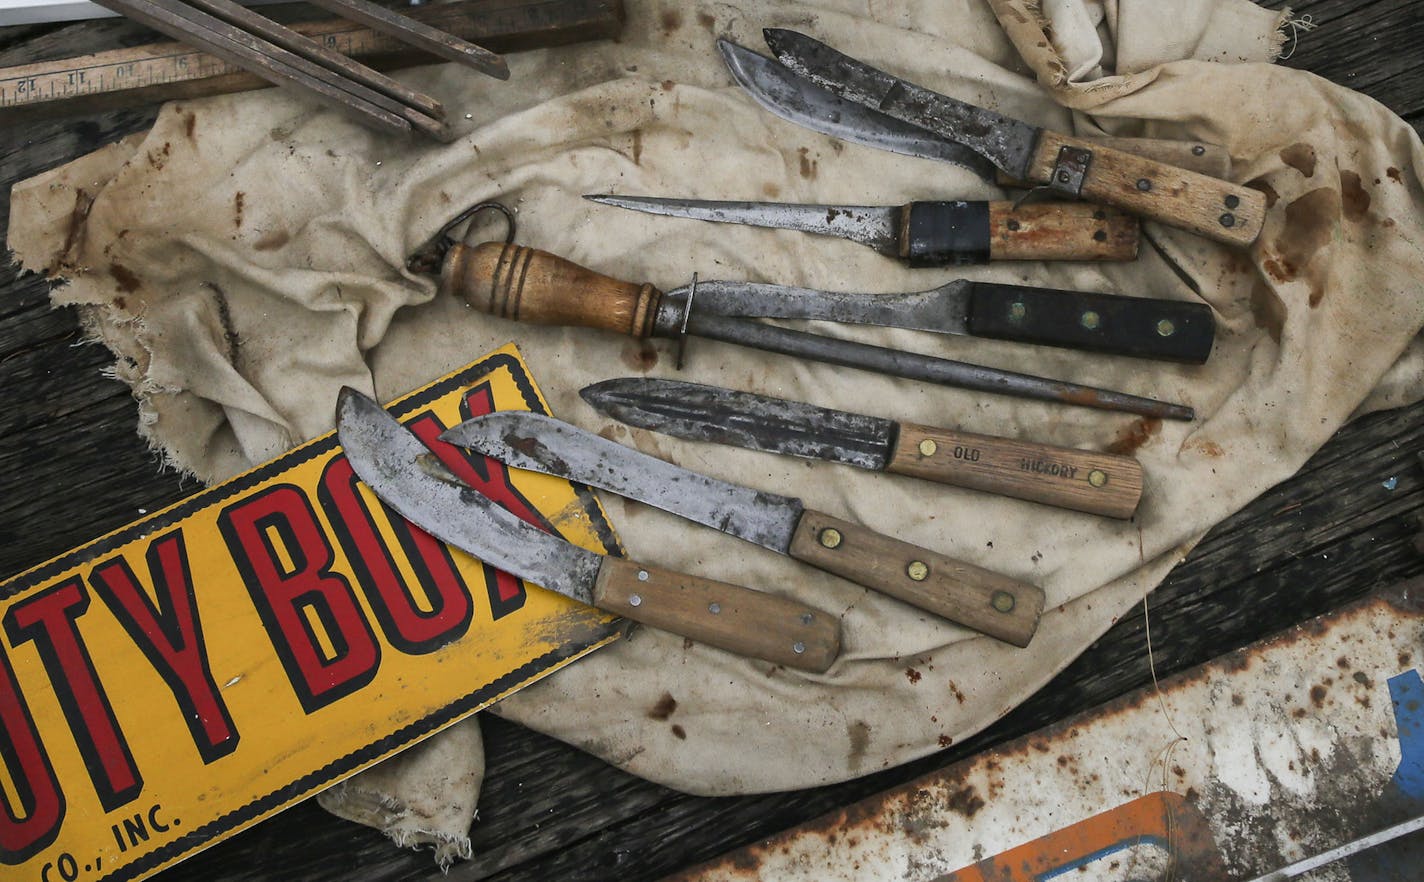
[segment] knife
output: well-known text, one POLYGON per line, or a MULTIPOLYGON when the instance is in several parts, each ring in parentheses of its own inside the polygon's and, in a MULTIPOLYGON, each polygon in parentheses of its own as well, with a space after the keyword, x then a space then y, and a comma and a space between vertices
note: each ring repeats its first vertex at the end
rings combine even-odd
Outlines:
POLYGON ((547 473, 614 492, 770 549, 1017 646, 1026 646, 1037 626, 1045 600, 1040 588, 875 532, 863 526, 806 508, 800 500, 718 480, 655 458, 541 414, 507 411, 469 420, 443 433, 440 440, 469 448, 519 468, 547 473))
POLYGON ((1142 492, 1142 467, 1133 458, 888 420, 712 386, 652 378, 619 378, 588 385, 579 394, 595 409, 624 423, 682 438, 842 463, 874 471, 885 471, 1115 518, 1131 518, 1142 492))
POLYGON ((659 215, 794 230, 849 239, 916 268, 981 263, 993 260, 1133 260, 1138 250, 1139 224, 1133 215, 1088 203, 1040 202, 1019 205, 1006 201, 918 201, 899 206, 824 205, 733 201, 720 201, 608 195, 584 195, 590 201, 659 215))
POLYGON ((1265 196, 1259 191, 1050 131, 928 90, 840 53, 825 44, 792 30, 765 29, 764 37, 777 59, 794 73, 848 101, 856 103, 970 148, 1011 177, 1043 185, 1061 195, 1082 196, 1231 245, 1246 246, 1258 238, 1264 218, 1265 196))
POLYGON ((819 673, 829 668, 839 652, 839 624, 835 616, 778 596, 618 558, 596 554, 528 524, 450 474, 434 475, 429 448, 372 400, 349 387, 342 390, 338 404, 338 434, 343 451, 357 476, 401 515, 439 539, 469 553, 492 566, 586 604, 738 654, 819 673))
MULTIPOLYGON (((734 80, 747 94, 772 113, 791 122, 840 139, 914 157, 938 160, 956 164, 984 179, 993 179, 1001 186, 1024 187, 1033 186, 998 171, 989 160, 961 144, 841 98, 796 75, 775 61, 720 37, 718 47, 734 80)), ((1144 138, 1088 137, 1092 142, 1215 177, 1222 177, 1229 171, 1230 155, 1220 146, 1197 142, 1144 138)))
MULTIPOLYGON (((488 242, 475 246, 450 243, 441 262, 440 292, 463 299, 474 308, 494 316, 540 324, 587 326, 643 338, 655 336, 683 340, 688 334, 853 368, 973 390, 1131 413, 1154 418, 1192 420, 1195 412, 1190 407, 1122 393, 798 331, 743 318, 718 315, 693 306, 707 283, 694 283, 666 293, 651 285, 626 282, 596 273, 553 254, 504 242, 488 242)), ((1012 300, 1000 320, 1013 333, 1026 333, 1038 313, 1029 311, 1030 303, 1012 300)), ((1089 337, 1101 327, 1105 314, 1089 311, 1078 317, 1089 337)), ((1172 336, 1176 327, 1163 324, 1150 331, 1153 335, 1172 336)))

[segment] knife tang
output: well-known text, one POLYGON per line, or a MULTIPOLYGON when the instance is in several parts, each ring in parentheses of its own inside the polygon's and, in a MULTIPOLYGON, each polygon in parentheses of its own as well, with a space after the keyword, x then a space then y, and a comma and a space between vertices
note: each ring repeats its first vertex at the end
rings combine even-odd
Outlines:
POLYGON ((1144 475, 1139 463, 1130 457, 900 422, 885 471, 1108 517, 1127 519, 1133 515, 1141 496, 1144 475))
POLYGON ((1219 242, 1245 247, 1259 236, 1265 217, 1265 195, 1260 191, 1080 139, 1041 129, 1026 171, 1025 178, 1061 191, 1064 187, 1086 199, 1102 202, 1168 225, 1188 230, 1219 242))
POLYGON ((1204 364, 1212 350, 1214 338, 1214 316, 1206 304, 982 282, 969 282, 966 329, 972 336, 1195 364, 1204 364))
POLYGON ((916 201, 900 207, 897 228, 898 256, 912 267, 934 267, 979 263, 991 260, 1103 260, 1124 261, 1136 258, 1140 228, 1136 218, 1126 213, 1089 204, 1068 202, 1032 203, 1015 208, 1013 202, 916 201))
POLYGON ((778 596, 730 584, 612 557, 603 557, 593 589, 593 604, 604 610, 741 655, 818 673, 826 671, 838 656, 840 645, 839 623, 833 615, 778 596))
POLYGON ((1027 646, 1040 620, 1045 594, 1035 586, 884 535, 864 527, 808 508, 799 520, 788 552, 793 558, 874 589, 916 607, 1020 647, 1027 646))

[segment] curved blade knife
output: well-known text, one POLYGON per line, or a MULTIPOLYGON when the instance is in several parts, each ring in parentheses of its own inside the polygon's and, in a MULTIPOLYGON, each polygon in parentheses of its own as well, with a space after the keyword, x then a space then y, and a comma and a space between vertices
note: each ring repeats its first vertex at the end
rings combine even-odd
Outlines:
POLYGON ((1140 229, 1136 218, 1118 210, 1081 202, 1034 202, 1017 206, 1007 201, 918 201, 899 206, 827 205, 635 197, 591 194, 583 198, 599 203, 659 215, 800 231, 848 239, 917 268, 980 263, 992 260, 1131 260, 1137 256, 1140 229))
POLYGON ((889 472, 1110 517, 1130 518, 1137 507, 1142 489, 1142 467, 1130 457, 896 421, 713 386, 644 377, 606 380, 580 389, 580 396, 595 409, 624 423, 682 438, 842 463, 873 471, 889 472))
POLYGON ((962 145, 978 153, 1010 177, 1043 185, 1061 194, 1088 198, 1229 244, 1247 246, 1259 236, 1265 214, 1265 196, 1261 192, 1086 141, 1055 133, 938 93, 896 77, 846 55, 806 35, 788 29, 765 29, 765 39, 779 61, 794 73, 841 98, 962 145))
POLYGON ((358 477, 405 518, 443 541, 460 548, 492 566, 586 604, 732 652, 814 672, 826 671, 839 653, 839 623, 831 615, 778 596, 591 552, 528 524, 451 475, 435 476, 428 468, 429 449, 371 399, 348 387, 342 390, 338 405, 338 434, 344 453, 358 477))
POLYGON ((1027 646, 1041 615, 1045 594, 1037 587, 875 532, 863 526, 806 508, 799 499, 761 491, 702 475, 605 439, 559 420, 528 412, 505 411, 470 420, 442 433, 441 440, 475 450, 518 468, 548 473, 611 491, 759 545, 899 599, 914 606, 1018 646, 1027 646))

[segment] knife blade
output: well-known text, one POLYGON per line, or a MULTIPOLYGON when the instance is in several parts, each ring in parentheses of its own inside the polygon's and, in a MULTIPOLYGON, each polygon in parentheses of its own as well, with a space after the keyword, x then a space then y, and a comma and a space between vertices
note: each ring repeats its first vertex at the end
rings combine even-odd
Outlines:
MULTIPOLYGON (((1213 348, 1215 319, 1208 305, 1197 303, 973 281, 960 279, 927 291, 880 294, 826 291, 761 283, 730 281, 698 282, 694 307, 701 312, 727 316, 819 320, 909 329, 1194 364, 1205 363, 1213 348)), ((673 289, 666 297, 680 296, 684 289, 673 289)))
POLYGON ((758 490, 699 474, 540 414, 505 411, 467 421, 442 433, 441 440, 475 450, 518 468, 547 473, 614 492, 732 535, 876 590, 914 606, 1018 646, 1027 646, 1041 615, 1045 595, 1038 587, 872 531, 863 526, 806 508, 799 499, 758 490))
POLYGON ((735 653, 818 673, 829 669, 839 651, 839 624, 834 616, 778 596, 588 551, 528 524, 451 475, 441 478, 430 473, 428 448, 371 399, 348 387, 342 390, 338 404, 338 434, 344 453, 358 477, 403 517, 435 536, 506 572, 589 605, 735 653))
POLYGON ((993 260, 1131 260, 1138 254, 1139 226, 1136 218, 1118 210, 1076 202, 1036 202, 1017 206, 1007 201, 918 201, 899 206, 822 205, 742 201, 723 201, 588 194, 585 200, 658 215, 799 231, 848 239, 917 268, 981 263, 993 260))
MULTIPOLYGON (((1131 413, 1154 418, 1190 420, 1195 416, 1191 407, 1118 392, 803 332, 743 318, 723 316, 693 308, 699 283, 665 294, 651 284, 630 283, 599 274, 556 255, 507 243, 488 242, 472 247, 459 242, 450 246, 441 265, 440 293, 460 298, 482 312, 516 321, 603 329, 642 338, 654 336, 680 340, 692 335, 832 364, 965 389, 1131 413)), ((1006 322, 1027 318, 1027 311, 1007 305, 1006 322)))
POLYGON ((768 28, 763 35, 778 60, 796 74, 840 97, 969 147, 1011 177, 1047 186, 1054 191, 1099 201, 1169 225, 1180 227, 1226 244, 1247 246, 1258 237, 1264 220, 1265 196, 1259 191, 1046 130, 930 90, 901 79, 848 56, 808 36, 791 30, 768 28))
POLYGON ((1115 518, 1131 518, 1142 491, 1142 468, 1133 458, 896 421, 713 386, 652 378, 619 378, 588 385, 579 394, 598 411, 624 423, 682 438, 841 463, 873 471, 884 471, 1115 518))

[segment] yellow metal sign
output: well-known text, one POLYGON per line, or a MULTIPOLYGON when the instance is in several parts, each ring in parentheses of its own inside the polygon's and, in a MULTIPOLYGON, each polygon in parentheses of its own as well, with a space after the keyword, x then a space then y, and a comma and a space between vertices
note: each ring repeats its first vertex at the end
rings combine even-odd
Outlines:
MULTIPOLYGON (((0 877, 45 882, 140 879, 451 724, 617 636, 616 619, 515 579, 429 537, 388 509, 356 479, 331 433, 260 467, 0 584, 0 877)), ((589 549, 617 553, 617 540, 592 495, 556 478, 514 471, 435 440, 444 428, 489 410, 548 409, 511 345, 389 406, 449 468, 520 516, 589 549)))

